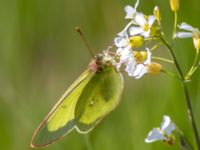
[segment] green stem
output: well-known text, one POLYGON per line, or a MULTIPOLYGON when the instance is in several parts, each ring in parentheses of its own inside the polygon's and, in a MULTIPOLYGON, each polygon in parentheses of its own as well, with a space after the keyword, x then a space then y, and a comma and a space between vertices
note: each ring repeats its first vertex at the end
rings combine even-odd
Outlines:
POLYGON ((172 72, 171 72, 167 70, 162 70, 160 71, 166 74, 171 77, 176 78, 180 80, 179 76, 178 76, 172 72))
POLYGON ((174 24, 173 37, 174 40, 176 32, 178 17, 177 12, 174 12, 174 24))
POLYGON ((181 78, 181 82, 182 84, 185 97, 187 109, 188 111, 188 115, 190 122, 191 123, 194 135, 198 149, 199 150, 200 150, 200 140, 197 127, 195 120, 195 119, 192 107, 190 98, 187 86, 185 80, 184 76, 180 67, 173 51, 172 47, 161 37, 161 40, 166 47, 168 48, 169 52, 171 55, 173 59, 174 63, 181 78))
POLYGON ((193 150, 193 148, 188 141, 183 135, 179 135, 179 147, 183 150, 193 150))
POLYGON ((93 150, 90 140, 89 135, 87 134, 84 135, 85 142, 87 149, 88 150, 93 150))
POLYGON ((199 65, 198 65, 194 67, 191 73, 193 75, 196 70, 198 69, 199 65))
POLYGON ((185 78, 185 80, 190 80, 191 77, 196 70, 197 69, 197 65, 199 58, 199 49, 196 50, 196 55, 192 65, 185 78))
POLYGON ((169 52, 170 53, 174 63, 181 78, 182 79, 184 80, 184 76, 180 67, 178 63, 172 48, 171 47, 162 37, 160 38, 163 44, 168 48, 169 52))
POLYGON ((160 43, 159 43, 155 45, 149 50, 153 51, 160 45, 162 44, 160 43))
POLYGON ((152 59, 154 59, 162 61, 173 64, 175 63, 171 60, 165 58, 152 56, 152 59))
POLYGON ((181 130, 176 126, 176 130, 178 134, 179 140, 179 148, 185 150, 193 150, 193 147, 192 146, 186 138, 181 130))

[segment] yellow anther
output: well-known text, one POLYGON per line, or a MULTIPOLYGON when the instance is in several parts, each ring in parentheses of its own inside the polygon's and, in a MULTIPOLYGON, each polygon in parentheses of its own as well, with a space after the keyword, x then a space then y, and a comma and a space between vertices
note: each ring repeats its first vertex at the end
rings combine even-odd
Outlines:
POLYGON ((149 24, 145 24, 143 27, 144 32, 145 31, 148 31, 149 29, 149 24))
POLYGON ((147 58, 147 52, 146 51, 142 51, 138 52, 139 51, 133 51, 133 54, 135 59, 137 63, 143 63, 147 58))
POLYGON ((129 44, 130 44, 132 48, 138 48, 142 46, 144 42, 143 38, 140 36, 134 36, 130 38, 129 39, 129 44))
POLYGON ((144 14, 144 17, 147 21, 149 17, 150 16, 145 15, 144 14))
POLYGON ((170 2, 171 10, 175 12, 179 10, 179 0, 170 0, 170 2))
POLYGON ((159 74, 163 68, 162 65, 158 64, 159 63, 152 62, 148 67, 148 72, 152 74, 159 74))

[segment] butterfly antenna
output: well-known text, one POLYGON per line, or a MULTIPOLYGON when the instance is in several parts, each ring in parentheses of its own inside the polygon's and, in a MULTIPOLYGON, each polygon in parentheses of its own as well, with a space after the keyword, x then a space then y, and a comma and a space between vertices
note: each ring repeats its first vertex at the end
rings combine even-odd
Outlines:
POLYGON ((86 46, 91 56, 94 58, 95 55, 94 54, 93 50, 88 43, 88 42, 85 37, 83 33, 82 32, 79 27, 77 27, 75 28, 77 32, 78 32, 86 46))

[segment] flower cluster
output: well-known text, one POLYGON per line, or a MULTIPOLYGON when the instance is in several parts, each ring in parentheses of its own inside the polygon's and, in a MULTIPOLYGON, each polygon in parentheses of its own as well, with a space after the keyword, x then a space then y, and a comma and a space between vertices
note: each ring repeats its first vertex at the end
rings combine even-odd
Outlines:
MULTIPOLYGON (((125 19, 129 21, 122 31, 118 33, 116 38, 114 40, 114 44, 117 49, 114 54, 114 59, 113 63, 117 70, 124 70, 130 76, 136 79, 140 78, 146 74, 157 74, 161 72, 161 71, 173 77, 177 78, 184 84, 189 81, 194 72, 199 68, 200 64, 199 62, 200 58, 199 54, 200 44, 200 30, 186 23, 182 23, 179 25, 177 25, 177 13, 179 9, 179 0, 169 0, 171 9, 174 14, 174 28, 172 36, 172 41, 176 38, 192 38, 194 46, 196 50, 196 55, 190 69, 185 76, 180 67, 176 57, 173 51, 174 50, 170 43, 165 40, 165 32, 162 30, 161 17, 160 11, 158 6, 154 7, 153 13, 151 15, 147 15, 137 10, 139 4, 139 0, 137 0, 134 7, 127 5, 124 9, 126 14, 125 19), (154 56, 154 50, 161 44, 165 45, 169 52, 171 57, 170 59, 159 57, 154 56), (174 65, 176 67, 178 74, 176 74, 167 70, 160 64, 152 61, 155 59, 167 62, 174 65)), ((185 149, 189 149, 191 148, 187 141, 182 134, 171 120, 169 116, 164 116, 160 127, 154 128, 149 133, 144 142, 149 143, 156 141, 163 141, 172 146, 175 142, 175 138, 174 134, 175 132, 178 136, 180 146, 185 149)), ((188 114, 192 120, 193 124, 194 132, 198 132, 195 129, 195 122, 190 113, 188 114)), ((189 112, 192 112, 192 109, 188 103, 187 105, 189 112)), ((196 140, 200 149, 200 144, 198 140, 198 136, 195 136, 196 140)), ((187 92, 185 88, 183 92, 187 92)))
MULTIPOLYGON (((137 1, 134 7, 129 6, 129 5, 125 7, 125 10, 126 14, 125 19, 129 20, 129 22, 125 27, 118 35, 114 40, 115 46, 118 48, 116 52, 116 56, 117 60, 116 67, 118 70, 121 66, 125 66, 125 70, 128 74, 128 75, 133 77, 136 79, 138 79, 147 73, 151 73, 155 74, 160 72, 162 70, 162 66, 156 63, 152 62, 151 57, 152 59, 152 53, 150 48, 146 47, 145 46, 145 42, 152 40, 156 37, 159 32, 158 14, 158 11, 156 17, 155 15, 151 15, 147 16, 140 12, 137 12, 137 8, 139 4, 139 0, 137 0, 137 1), (139 49, 142 48, 142 50, 139 49)), ((158 10, 158 8, 157 6, 154 10, 158 10)))

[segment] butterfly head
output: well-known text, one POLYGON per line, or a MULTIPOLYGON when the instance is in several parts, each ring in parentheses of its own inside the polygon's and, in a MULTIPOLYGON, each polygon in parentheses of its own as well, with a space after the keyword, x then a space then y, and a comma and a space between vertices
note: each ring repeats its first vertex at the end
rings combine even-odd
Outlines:
POLYGON ((103 69, 108 68, 112 66, 113 66, 112 59, 112 57, 110 57, 105 54, 100 54, 96 55, 94 59, 93 58, 89 65, 90 70, 94 72, 98 72, 97 73, 102 71, 103 69))

